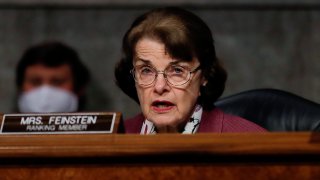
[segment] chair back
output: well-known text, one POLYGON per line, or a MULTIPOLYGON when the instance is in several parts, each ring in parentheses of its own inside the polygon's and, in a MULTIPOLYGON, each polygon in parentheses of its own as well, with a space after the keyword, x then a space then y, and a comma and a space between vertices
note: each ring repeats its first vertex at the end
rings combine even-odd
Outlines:
POLYGON ((225 113, 236 115, 251 121, 261 126, 270 131, 320 131, 320 105, 316 103, 296 95, 285 91, 273 89, 257 89, 243 92, 220 99, 215 104, 215 106, 220 107, 225 113))

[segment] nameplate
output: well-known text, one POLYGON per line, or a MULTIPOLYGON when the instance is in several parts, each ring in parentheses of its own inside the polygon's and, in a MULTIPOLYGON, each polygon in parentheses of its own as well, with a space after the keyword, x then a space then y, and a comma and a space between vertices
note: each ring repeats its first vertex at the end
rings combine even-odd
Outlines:
POLYGON ((1 133, 4 134, 56 134, 85 133, 113 133, 116 119, 116 117, 121 115, 115 113, 54 113, 52 114, 4 114, 3 119, 1 125, 1 133))

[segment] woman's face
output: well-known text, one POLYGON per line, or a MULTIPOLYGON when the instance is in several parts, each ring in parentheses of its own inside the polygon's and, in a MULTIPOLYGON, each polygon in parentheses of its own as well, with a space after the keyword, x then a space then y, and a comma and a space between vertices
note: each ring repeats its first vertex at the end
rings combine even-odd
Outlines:
MULTIPOLYGON (((166 81, 163 74, 159 73, 155 81, 150 86, 143 86, 136 83, 136 87, 141 108, 145 118, 154 123, 159 132, 175 132, 183 128, 194 110, 198 96, 200 95, 200 87, 203 82, 204 84, 204 79, 201 74, 201 69, 191 74, 191 80, 187 83, 181 86, 173 86, 166 81)), ((200 65, 199 61, 195 58, 190 62, 180 61, 171 57, 165 50, 164 44, 154 40, 145 38, 138 41, 135 50, 136 54, 133 61, 133 67, 144 66, 151 66, 158 71, 162 71, 172 64, 188 68, 188 69, 192 70, 196 68, 200 65)))

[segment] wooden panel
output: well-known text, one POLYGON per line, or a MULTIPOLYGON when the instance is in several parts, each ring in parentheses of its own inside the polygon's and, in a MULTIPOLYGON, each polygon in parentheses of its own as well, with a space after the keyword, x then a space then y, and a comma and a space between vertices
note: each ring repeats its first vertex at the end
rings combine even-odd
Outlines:
POLYGON ((4 135, 0 136, 0 157, 22 157, 26 156, 37 157, 84 157, 97 156, 132 155, 151 155, 167 153, 167 154, 179 152, 190 153, 206 153, 218 155, 240 155, 244 154, 261 155, 301 154, 320 155, 320 146, 319 142, 314 140, 318 135, 311 135, 311 133, 266 133, 264 134, 221 134, 171 135, 144 136, 138 135, 45 135, 4 135))
POLYGON ((320 155, 320 148, 319 135, 310 133, 263 133, 259 134, 249 133, 244 134, 230 133, 224 134, 201 134, 191 135, 167 134, 152 136, 130 135, 106 135, 102 134, 84 135, 0 135, 0 157, 84 157, 126 155, 149 155, 179 153, 206 153, 214 155, 242 155, 246 154, 255 155, 295 155, 299 154, 310 155, 320 155))
POLYGON ((96 165, 86 166, 73 166, 59 167, 55 166, 43 167, 26 167, 22 168, 16 167, 0 167, 1 179, 47 179, 45 178, 66 179, 70 178, 73 179, 200 179, 245 179, 243 180, 252 179, 288 179, 292 180, 311 179, 319 179, 320 175, 320 166, 294 165, 258 165, 254 164, 250 165, 228 164, 216 165, 193 165, 190 164, 186 165, 138 165, 134 166, 130 165, 120 165, 100 166, 96 165))
POLYGON ((315 179, 320 178, 320 141, 318 133, 304 132, 300 133, 264 133, 256 134, 252 133, 246 134, 199 134, 191 135, 169 134, 144 136, 138 135, 97 134, 81 135, 0 135, 0 171, 1 179, 43 179, 48 178, 63 179, 67 178, 78 179, 98 179, 102 178, 139 179, 170 179, 174 178, 185 179, 210 179, 214 178, 225 179, 246 179, 250 178, 261 179, 315 179))
POLYGON ((0 135, 0 179, 64 179, 68 178, 75 179, 163 179, 172 179, 176 178, 183 179, 271 179, 320 179, 320 134, 311 132, 289 133, 282 133, 231 133, 219 134, 215 133, 187 135, 176 134, 140 135, 116 134, 67 134, 45 135, 0 135))

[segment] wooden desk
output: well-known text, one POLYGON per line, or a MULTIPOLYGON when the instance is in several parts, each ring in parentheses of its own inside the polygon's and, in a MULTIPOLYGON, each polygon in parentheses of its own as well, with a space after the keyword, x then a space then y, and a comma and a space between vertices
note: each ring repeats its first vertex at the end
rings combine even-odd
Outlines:
POLYGON ((252 134, 206 134, 186 135, 172 134, 143 136, 139 135, 96 134, 82 135, 0 135, 0 179, 119 179, 228 179, 320 179, 320 134, 306 132, 304 133, 274 133, 252 134))

